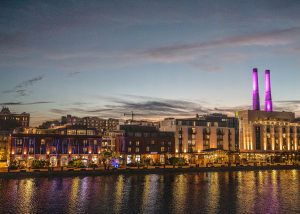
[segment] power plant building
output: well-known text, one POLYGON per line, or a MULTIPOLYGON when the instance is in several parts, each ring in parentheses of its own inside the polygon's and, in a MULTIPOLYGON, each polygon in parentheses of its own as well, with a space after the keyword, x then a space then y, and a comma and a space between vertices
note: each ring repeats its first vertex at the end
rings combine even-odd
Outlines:
POLYGON ((265 102, 264 111, 260 111, 259 100, 257 69, 253 69, 253 110, 248 110, 240 111, 237 113, 239 120, 239 140, 240 144, 239 146, 240 152, 272 153, 293 153, 300 150, 300 123, 295 120, 295 113, 291 112, 285 112, 273 111, 273 107, 271 91, 270 70, 265 70, 265 102))

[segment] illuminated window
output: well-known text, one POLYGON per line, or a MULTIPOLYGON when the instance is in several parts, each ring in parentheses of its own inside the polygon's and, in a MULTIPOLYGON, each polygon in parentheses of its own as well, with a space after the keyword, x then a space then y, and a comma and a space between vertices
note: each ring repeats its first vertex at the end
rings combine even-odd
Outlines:
POLYGON ((137 154, 139 152, 139 148, 136 148, 135 151, 137 154))
POLYGON ((163 147, 161 147, 161 152, 164 152, 165 150, 165 148, 163 147))
POLYGON ((150 147, 148 145, 146 148, 147 153, 148 152, 150 151, 150 147))
POLYGON ((32 147, 30 148, 29 148, 28 152, 29 154, 33 154, 34 151, 32 147))
POLYGON ((139 146, 139 141, 136 141, 136 146, 139 146))
POLYGON ((21 154, 22 152, 22 148, 17 148, 16 152, 17 154, 21 154))
POLYGON ((131 147, 129 147, 128 150, 129 154, 131 151, 131 147))

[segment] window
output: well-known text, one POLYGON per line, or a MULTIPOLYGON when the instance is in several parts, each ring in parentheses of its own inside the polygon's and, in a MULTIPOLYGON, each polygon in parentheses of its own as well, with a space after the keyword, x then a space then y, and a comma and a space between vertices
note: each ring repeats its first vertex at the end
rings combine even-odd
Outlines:
POLYGON ((21 154, 22 152, 22 148, 17 148, 16 152, 17 154, 21 154))
POLYGON ((142 133, 140 132, 136 132, 135 135, 135 137, 141 137, 142 135, 142 133))
POLYGON ((161 143, 162 147, 164 145, 164 141, 162 141, 161 143))
POLYGON ((85 148, 87 147, 83 148, 83 153, 87 153, 87 148, 85 148))
POLYGON ((141 159, 140 155, 136 155, 135 161, 138 162, 140 162, 141 159))
POLYGON ((151 144, 155 144, 155 141, 153 140, 151 140, 151 144))
POLYGON ((137 154, 139 152, 139 148, 136 148, 135 152, 136 151, 137 154))
POLYGON ((165 148, 163 147, 161 147, 161 152, 164 152, 165 150, 165 148))
POLYGON ((129 141, 129 145, 132 145, 132 143, 133 142, 129 141))
POLYGON ((33 154, 34 151, 32 147, 30 148, 29 149, 28 153, 31 154, 33 154))
POLYGON ((17 146, 22 146, 23 142, 22 143, 22 139, 17 139, 16 142, 17 146))
POLYGON ((129 154, 131 151, 131 147, 129 147, 128 150, 129 154))
POLYGON ((139 146, 139 141, 136 141, 136 146, 139 146))
POLYGON ((146 148, 147 153, 148 152, 150 151, 150 147, 148 145, 146 148))

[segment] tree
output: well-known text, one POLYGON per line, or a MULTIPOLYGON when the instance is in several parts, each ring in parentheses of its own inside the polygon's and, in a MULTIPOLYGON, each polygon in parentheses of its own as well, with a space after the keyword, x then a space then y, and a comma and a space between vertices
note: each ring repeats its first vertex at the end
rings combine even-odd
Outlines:
POLYGON ((36 160, 33 160, 31 164, 31 168, 35 169, 39 169, 48 167, 50 164, 50 162, 45 160, 40 160, 34 159, 36 160))

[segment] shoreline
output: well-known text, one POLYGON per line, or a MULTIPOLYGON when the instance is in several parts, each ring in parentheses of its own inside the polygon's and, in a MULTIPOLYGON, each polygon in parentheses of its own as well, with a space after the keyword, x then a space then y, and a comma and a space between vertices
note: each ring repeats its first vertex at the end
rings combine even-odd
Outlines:
POLYGON ((20 172, 0 172, 0 179, 11 179, 26 178, 47 177, 51 178, 58 177, 74 177, 81 176, 79 177, 94 176, 121 175, 128 175, 151 174, 166 174, 170 173, 174 174, 183 173, 190 173, 213 172, 224 172, 247 171, 284 170, 300 170, 300 165, 271 165, 269 166, 245 166, 223 167, 201 167, 185 168, 187 167, 179 168, 162 168, 140 169, 120 169, 104 170, 100 169, 92 170, 85 169, 85 170, 80 169, 76 170, 54 171, 42 171, 20 172))

